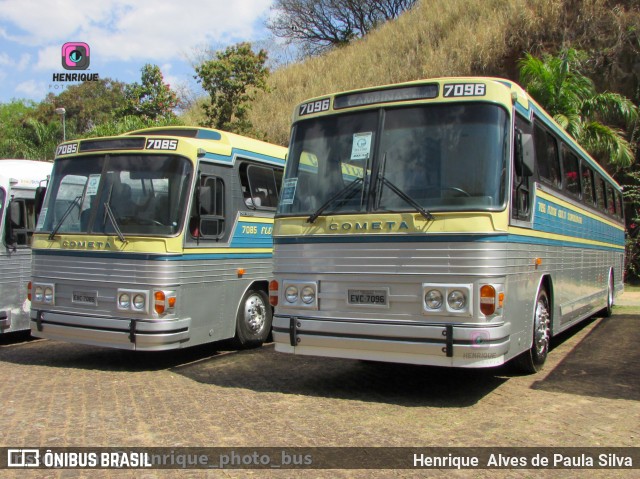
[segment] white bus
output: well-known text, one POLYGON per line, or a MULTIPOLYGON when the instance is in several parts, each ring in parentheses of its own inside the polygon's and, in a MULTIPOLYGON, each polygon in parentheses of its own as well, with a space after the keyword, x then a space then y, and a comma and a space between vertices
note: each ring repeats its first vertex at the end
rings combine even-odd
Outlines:
POLYGON ((36 192, 39 187, 44 187, 52 168, 52 163, 20 159, 0 159, 0 232, 3 244, 0 250, 0 333, 4 333, 29 329, 29 302, 27 298, 26 284, 29 280, 31 264, 31 249, 32 237, 36 224, 38 208, 36 202, 36 192))

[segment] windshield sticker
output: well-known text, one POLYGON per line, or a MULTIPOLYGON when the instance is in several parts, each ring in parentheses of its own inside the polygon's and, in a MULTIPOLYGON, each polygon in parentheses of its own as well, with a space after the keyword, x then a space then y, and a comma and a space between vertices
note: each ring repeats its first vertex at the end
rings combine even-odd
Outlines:
POLYGON ((87 185, 86 195, 92 196, 97 194, 99 184, 101 175, 99 174, 93 174, 95 175, 90 175, 88 180, 87 185))
POLYGON ((361 133, 354 133, 353 138, 352 150, 350 160, 361 160, 369 158, 372 144, 372 132, 365 132, 361 133))
POLYGON ((293 178, 284 180, 282 189, 281 194, 281 204, 286 205, 294 204, 293 203, 294 198, 298 180, 298 178, 293 178))

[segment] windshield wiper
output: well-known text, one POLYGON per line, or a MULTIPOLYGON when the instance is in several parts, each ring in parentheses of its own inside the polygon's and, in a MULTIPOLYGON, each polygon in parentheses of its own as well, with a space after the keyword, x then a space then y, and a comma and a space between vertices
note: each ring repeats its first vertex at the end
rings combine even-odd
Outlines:
POLYGON ((113 183, 110 188, 109 193, 107 200, 104 204, 105 213, 105 217, 103 219, 103 229, 106 222, 106 218, 107 216, 110 220, 118 237, 122 243, 127 243, 127 241, 120 229, 114 214, 110 206, 110 202, 112 194, 113 188, 113 183))
POLYGON ((355 187, 357 184, 363 181, 363 178, 359 177, 350 183, 333 195, 322 205, 312 214, 308 217, 307 222, 312 223, 335 201, 340 198, 344 196, 344 201, 345 201, 351 198, 356 190, 355 187))
POLYGON ((53 240, 55 236, 67 217, 68 217, 74 206, 79 206, 82 199, 84 195, 80 195, 75 197, 71 204, 66 209, 58 222, 53 229, 49 235, 48 239, 53 240))
POLYGON ((382 194, 382 183, 390 188, 389 189, 411 206, 415 208, 426 220, 435 220, 435 217, 427 210, 422 207, 422 206, 400 189, 384 176, 384 172, 386 164, 386 154, 385 152, 378 176, 378 181, 381 183, 378 187, 378 193, 376 196, 375 209, 379 209, 379 204, 382 194))

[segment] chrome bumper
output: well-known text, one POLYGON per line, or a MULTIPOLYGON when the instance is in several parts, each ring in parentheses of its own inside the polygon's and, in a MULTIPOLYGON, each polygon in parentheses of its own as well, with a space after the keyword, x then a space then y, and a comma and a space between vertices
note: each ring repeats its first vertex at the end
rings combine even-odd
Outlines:
POLYGON ((39 310, 32 310, 30 323, 32 337, 52 339, 91 345, 142 351, 154 351, 180 348, 182 344, 189 340, 191 322, 191 318, 168 320, 122 319, 85 316, 51 312, 39 310))
POLYGON ((363 320, 323 319, 276 315, 273 322, 273 335, 276 351, 295 354, 441 366, 466 367, 489 367, 503 364, 510 345, 510 323, 493 326, 475 326, 456 324, 418 324, 363 320))

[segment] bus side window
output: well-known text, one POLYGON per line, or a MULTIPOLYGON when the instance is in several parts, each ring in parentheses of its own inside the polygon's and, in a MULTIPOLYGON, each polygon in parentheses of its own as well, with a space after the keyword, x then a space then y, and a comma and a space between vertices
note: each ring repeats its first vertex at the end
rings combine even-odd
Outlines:
POLYGON ((6 234, 6 243, 15 246, 22 247, 26 247, 30 246, 35 225, 35 206, 33 200, 25 199, 13 199, 9 204, 9 209, 6 219, 7 223, 6 234))
POLYGON ((193 238, 204 239, 213 239, 218 240, 224 236, 225 232, 225 188, 223 180, 219 177, 202 175, 200 186, 195 193, 200 195, 195 200, 190 221, 190 233, 193 238), (195 210, 199 207, 199 211, 195 210))
POLYGON ((274 170, 269 167, 265 167, 251 164, 245 165, 240 168, 240 176, 245 204, 254 209, 272 209, 277 207, 279 191, 274 170))

